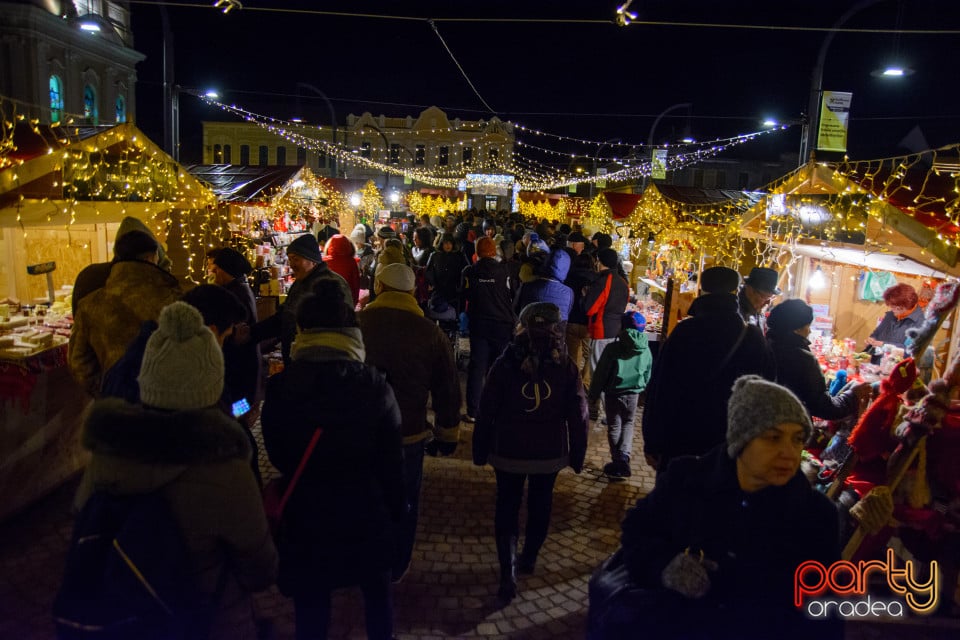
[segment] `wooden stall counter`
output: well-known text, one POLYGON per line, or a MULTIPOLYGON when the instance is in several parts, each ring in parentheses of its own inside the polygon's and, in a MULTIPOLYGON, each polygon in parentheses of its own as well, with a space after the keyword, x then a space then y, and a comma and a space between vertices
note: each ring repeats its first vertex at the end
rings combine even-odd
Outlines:
POLYGON ((82 416, 90 400, 73 379, 67 366, 67 343, 62 343, 29 355, 0 358, 0 520, 6 519, 54 489, 86 465, 89 456, 80 443, 82 416))

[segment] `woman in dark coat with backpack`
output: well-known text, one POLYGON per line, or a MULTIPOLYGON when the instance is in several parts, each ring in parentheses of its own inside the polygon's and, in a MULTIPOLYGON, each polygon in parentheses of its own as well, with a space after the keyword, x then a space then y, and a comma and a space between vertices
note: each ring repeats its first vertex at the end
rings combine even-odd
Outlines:
POLYGON ((541 302, 528 305, 520 312, 521 329, 490 369, 482 394, 473 437, 473 462, 480 467, 489 462, 496 472, 497 489, 494 526, 500 570, 499 599, 510 602, 516 596, 516 573, 533 573, 539 551, 547 536, 552 505, 552 493, 558 472, 568 466, 580 474, 586 453, 588 419, 586 398, 578 370, 567 355, 560 311, 555 304, 541 302), (525 483, 527 487, 527 518, 523 550, 518 559, 516 553, 520 509, 525 483))
POLYGON ((262 416, 264 442, 271 461, 287 478, 292 477, 316 428, 322 428, 321 435, 284 512, 280 546, 280 590, 295 600, 296 638, 326 638, 330 620, 331 592, 338 587, 359 586, 364 594, 368 638, 390 638, 392 634, 391 568, 394 545, 391 522, 400 519, 406 508, 403 486, 399 409, 392 390, 381 373, 364 363, 365 350, 352 308, 335 282, 321 281, 298 308, 298 332, 291 349, 292 363, 268 382, 262 416))

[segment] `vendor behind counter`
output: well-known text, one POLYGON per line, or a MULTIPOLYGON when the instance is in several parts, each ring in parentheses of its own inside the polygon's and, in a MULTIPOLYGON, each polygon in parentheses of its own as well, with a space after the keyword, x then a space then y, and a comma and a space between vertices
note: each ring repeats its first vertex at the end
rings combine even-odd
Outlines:
POLYGON ((878 364, 882 355, 878 349, 885 344, 891 344, 903 348, 907 330, 915 327, 919 328, 924 320, 924 312, 919 306, 919 298, 915 289, 908 284, 900 283, 886 289, 883 294, 883 300, 889 310, 885 314, 876 328, 867 339, 867 350, 873 355, 872 362, 878 364))

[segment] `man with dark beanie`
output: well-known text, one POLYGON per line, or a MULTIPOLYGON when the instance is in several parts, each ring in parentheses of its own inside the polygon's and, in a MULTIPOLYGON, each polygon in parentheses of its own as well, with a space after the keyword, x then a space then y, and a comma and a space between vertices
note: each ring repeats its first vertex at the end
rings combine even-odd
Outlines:
POLYGON ((723 441, 727 426, 727 403, 734 380, 743 375, 758 374, 769 380, 775 379, 775 364, 759 327, 746 324, 739 314, 735 291, 739 283, 738 272, 726 267, 714 267, 704 271, 699 279, 704 293, 690 307, 696 314, 679 323, 663 344, 653 366, 642 417, 645 455, 649 464, 662 473, 671 459, 681 455, 702 455, 723 441), (696 390, 692 392, 689 385, 696 380, 696 390))
POLYGON ((251 339, 258 342, 271 338, 279 338, 284 363, 288 364, 290 360, 290 348, 296 334, 296 308, 301 298, 312 289, 316 282, 331 279, 336 280, 341 286, 345 294, 345 299, 352 299, 352 294, 348 284, 342 277, 332 271, 325 263, 315 236, 311 234, 304 234, 296 238, 287 248, 288 261, 295 280, 288 293, 286 300, 273 316, 258 323, 251 328, 251 339))
POLYGON ((462 272, 462 289, 469 325, 470 353, 466 393, 466 414, 463 419, 467 422, 474 422, 480 399, 484 378, 492 364, 511 340, 516 320, 512 305, 513 296, 507 265, 496 260, 496 244, 490 237, 484 236, 477 241, 476 250, 478 258, 476 264, 468 266, 462 272))
MULTIPOLYGON (((616 270, 619 257, 612 248, 607 247, 597 252, 599 270, 597 276, 584 293, 582 304, 587 316, 588 331, 592 342, 587 366, 588 378, 595 369, 604 348, 614 340, 621 330, 621 322, 629 297, 629 288, 627 282, 616 270)), ((591 407, 591 418, 596 418, 598 408, 595 403, 591 407)))

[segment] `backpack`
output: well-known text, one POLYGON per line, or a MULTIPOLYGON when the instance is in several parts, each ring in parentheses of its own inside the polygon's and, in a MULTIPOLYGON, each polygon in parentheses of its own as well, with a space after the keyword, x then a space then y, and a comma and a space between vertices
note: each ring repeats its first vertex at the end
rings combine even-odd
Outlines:
POLYGON ((59 639, 97 638, 153 640, 187 638, 204 628, 202 612, 213 607, 203 607, 192 579, 183 537, 164 497, 158 491, 146 494, 122 496, 97 491, 89 499, 77 517, 67 557, 64 578, 53 605, 53 616, 59 639))

